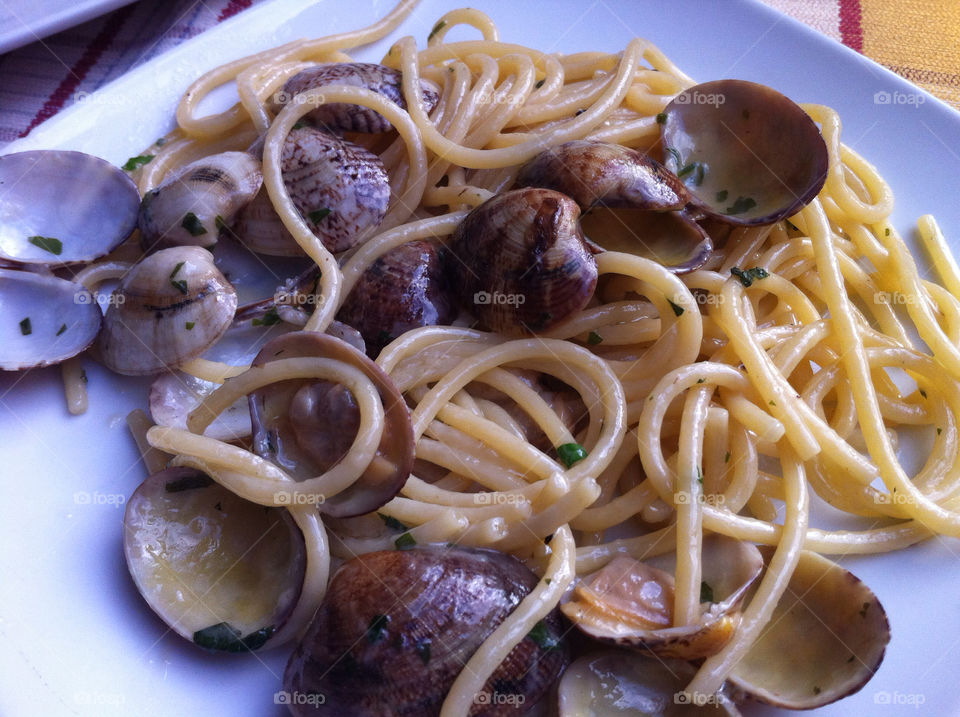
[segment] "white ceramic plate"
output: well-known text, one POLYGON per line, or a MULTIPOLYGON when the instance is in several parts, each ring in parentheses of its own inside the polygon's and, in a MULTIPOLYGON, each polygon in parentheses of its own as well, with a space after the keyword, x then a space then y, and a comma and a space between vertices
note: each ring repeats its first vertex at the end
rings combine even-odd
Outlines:
MULTIPOLYGON (((286 710, 273 704, 288 650, 250 656, 210 656, 168 632, 139 597, 128 578, 121 554, 122 502, 145 476, 122 419, 130 409, 144 405, 146 381, 120 379, 90 364, 91 411, 79 418, 66 415, 55 369, 0 375, 0 432, 3 448, 0 488, 0 715, 281 715, 286 710)), ((839 109, 845 121, 845 141, 879 166, 897 193, 895 224, 908 235, 917 216, 935 212, 948 235, 960 242, 960 204, 955 197, 960 168, 960 116, 891 73, 756 2, 746 0, 708 3, 691 0, 512 2, 473 0, 470 5, 484 9, 500 24, 503 39, 550 51, 619 50, 636 34, 653 40, 698 80, 738 77, 770 84, 799 101, 825 103, 839 109)), ((389 9, 386 0, 279 0, 261 4, 123 77, 81 106, 66 110, 5 151, 45 148, 79 149, 122 163, 170 128, 176 100, 192 78, 218 63, 303 35, 322 35, 364 26, 389 9)), ((817 711, 817 715, 960 715, 955 666, 960 660, 960 603, 957 599, 960 542, 937 539, 896 555, 844 560, 874 588, 890 615, 893 633, 886 659, 875 678, 856 696, 817 711)), ((426 0, 400 30, 423 43, 438 15, 457 4, 451 0, 426 0)), ((390 45, 390 39, 355 54, 377 60, 390 45)), ((781 714, 769 708, 749 707, 747 715, 781 714)))
POLYGON ((134 0, 34 0, 26 1, 9 0, 0 4, 0 54, 76 25, 132 2, 134 0))

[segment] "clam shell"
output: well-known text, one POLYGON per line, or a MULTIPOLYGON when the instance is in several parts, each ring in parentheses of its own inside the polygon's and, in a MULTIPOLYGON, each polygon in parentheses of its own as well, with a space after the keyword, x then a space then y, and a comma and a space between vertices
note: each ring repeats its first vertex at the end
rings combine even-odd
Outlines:
MULTIPOLYGON (((421 717, 438 714, 443 700, 466 661, 537 583, 537 577, 515 558, 495 551, 431 547, 369 553, 351 560, 336 573, 316 617, 288 663, 283 687, 292 693, 324 695, 323 706, 291 705, 294 714, 387 715, 394 717, 421 717)), ((536 635, 521 640, 489 679, 469 715, 519 715, 536 706, 569 660, 556 610, 545 619, 536 635)))
POLYGON ((689 202, 690 196, 683 182, 656 160, 636 150, 619 145, 589 140, 574 140, 541 152, 521 169, 516 180, 517 186, 530 186, 551 189, 565 194, 575 200, 583 211, 598 205, 609 207, 626 207, 656 211, 680 210, 689 202))
MULTIPOLYGON (((730 674, 729 681, 738 689, 761 701, 792 709, 813 709, 838 700, 861 689, 878 669, 890 638, 890 630, 885 611, 874 593, 853 574, 829 560, 812 552, 803 551, 785 593, 760 637, 730 674)), ((764 555, 769 560, 773 550, 764 547, 764 555)))
MULTIPOLYGON (((253 391, 248 398, 253 425, 253 449, 257 454, 282 466, 298 479, 306 479, 327 470, 338 462, 350 448, 359 426, 359 411, 351 394, 346 388, 327 381, 287 380, 253 391)), ((292 332, 279 337, 266 344, 254 360, 254 365, 260 365, 281 354, 284 358, 307 357, 327 357, 349 362, 364 372, 378 387, 385 410, 385 427, 377 453, 367 470, 352 486, 335 495, 327 496, 317 508, 323 513, 336 517, 350 517, 374 511, 397 494, 412 470, 414 455, 413 432, 406 403, 387 375, 367 357, 342 340, 314 332, 292 332)))
POLYGON ((827 149, 817 125, 802 109, 787 97, 764 85, 740 80, 719 80, 694 86, 677 95, 665 109, 661 130, 666 166, 685 180, 692 197, 692 204, 710 216, 733 224, 748 225, 769 224, 795 214, 818 194, 826 178, 828 167, 827 149))
POLYGON ((128 375, 148 375, 175 368, 202 354, 226 332, 232 321, 237 304, 236 292, 215 266, 210 252, 198 247, 175 247, 156 252, 135 265, 121 281, 111 300, 97 344, 103 363, 115 372, 128 375))
POLYGON ((381 256, 363 273, 340 307, 337 318, 360 331, 372 357, 376 356, 385 345, 409 330, 424 326, 450 324, 457 316, 456 300, 449 286, 445 270, 444 250, 433 241, 414 241, 402 245, 381 256))
POLYGON ((252 201, 240 210, 230 227, 231 234, 251 251, 271 256, 296 257, 305 256, 303 250, 283 224, 273 207, 272 203, 265 189, 261 188, 252 201))
POLYGON ((329 133, 308 127, 291 130, 287 137, 281 155, 282 177, 291 199, 310 228, 329 251, 339 254, 368 238, 368 232, 378 227, 386 212, 390 198, 389 178, 379 157, 358 145, 329 133))
MULTIPOLYGON (((296 102, 296 96, 307 90, 330 85, 346 85, 366 88, 379 93, 406 111, 407 107, 402 88, 402 72, 374 63, 351 62, 322 64, 302 70, 287 81, 282 90, 274 96, 274 112, 289 102, 296 102)), ((317 126, 333 130, 372 133, 386 132, 392 129, 390 122, 376 111, 362 106, 339 103, 322 104, 304 117, 317 126)), ((439 100, 439 92, 432 82, 420 80, 420 100, 425 113, 429 114, 439 100)))
POLYGON ((206 474, 187 468, 170 468, 148 477, 128 500, 124 520, 124 552, 129 572, 144 599, 174 632, 208 649, 242 653, 263 646, 288 617, 299 600, 306 567, 306 551, 302 535, 284 509, 266 508, 244 500, 212 481, 206 474))
POLYGON ((253 199, 262 185, 261 163, 248 152, 232 151, 201 158, 177 170, 165 178, 160 186, 147 192, 141 203, 138 224, 141 231, 141 243, 146 251, 173 246, 212 246, 216 243, 221 227, 229 225, 237 211, 253 199))
POLYGON ((24 264, 63 264, 91 261, 108 253, 129 236, 135 227, 140 198, 136 185, 123 171, 104 160, 81 152, 38 150, 0 156, 0 258, 24 264))
POLYGON ((101 312, 93 296, 80 284, 50 275, 7 269, 0 269, 0 343, 0 370, 17 370, 55 364, 81 353, 93 343, 101 327, 101 312))
POLYGON ((547 189, 523 188, 498 194, 471 211, 457 227, 450 245, 449 265, 460 304, 491 330, 511 334, 534 333, 548 329, 584 307, 592 296, 598 277, 596 263, 583 238, 578 222, 580 211, 576 203, 564 194, 547 189))

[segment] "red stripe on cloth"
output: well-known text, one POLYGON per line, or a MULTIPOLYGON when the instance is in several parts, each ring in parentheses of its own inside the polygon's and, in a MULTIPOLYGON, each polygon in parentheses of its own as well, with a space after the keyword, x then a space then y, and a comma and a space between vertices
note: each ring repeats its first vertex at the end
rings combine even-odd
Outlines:
POLYGON ((862 17, 860 0, 840 0, 839 27, 843 43, 859 52, 863 51, 863 36, 861 19, 862 17))
POLYGON ((223 9, 217 18, 217 22, 220 22, 250 7, 252 0, 231 0, 227 6, 223 9))
POLYGON ((72 95, 90 70, 99 60, 103 53, 110 45, 134 9, 133 4, 128 6, 112 14, 101 30, 93 39, 80 57, 28 125, 19 136, 24 138, 35 127, 58 112, 72 95))

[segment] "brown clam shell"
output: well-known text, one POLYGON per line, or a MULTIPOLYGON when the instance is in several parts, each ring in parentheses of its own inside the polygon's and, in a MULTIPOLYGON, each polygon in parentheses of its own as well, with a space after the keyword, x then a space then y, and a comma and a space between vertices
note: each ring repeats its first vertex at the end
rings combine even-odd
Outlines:
MULTIPOLYGON (((292 693, 318 695, 313 704, 291 705, 295 715, 379 715, 395 717, 425 717, 438 714, 449 689, 471 655, 537 583, 537 577, 515 558, 497 551, 456 548, 419 547, 414 549, 369 553, 349 561, 335 575, 315 619, 289 661, 284 678, 284 689, 292 693)), ((469 712, 470 716, 497 717, 526 713, 545 695, 568 661, 559 614, 554 610, 538 627, 538 632, 522 640, 492 674, 469 712)))
MULTIPOLYGON (((276 110, 295 99, 297 95, 308 90, 330 85, 345 85, 362 87, 379 93, 405 110, 407 106, 402 87, 402 72, 374 63, 351 62, 322 64, 302 70, 287 81, 282 90, 274 96, 276 110)), ((391 123, 374 110, 362 106, 339 103, 332 103, 319 106, 304 117, 317 126, 333 130, 372 133, 386 132, 392 129, 391 123)), ((420 80, 421 104, 428 115, 439 101, 439 93, 434 84, 426 80, 420 80)))
POLYGON ((765 225, 793 215, 814 198, 823 186, 828 170, 827 149, 818 127, 806 112, 787 97, 767 86, 747 81, 726 79, 696 85, 677 95, 665 109, 660 127, 666 166, 684 179, 692 197, 692 204, 709 216, 737 225, 765 225))
POLYGON ((516 179, 517 186, 533 186, 556 190, 573 198, 583 211, 596 205, 661 211, 680 210, 689 202, 690 196, 683 182, 656 160, 636 150, 619 145, 589 140, 574 140, 543 151, 522 168, 516 179))
POLYGON ((598 276, 596 263, 583 238, 579 223, 580 210, 573 199, 556 191, 538 188, 522 188, 498 194, 471 211, 457 227, 450 245, 451 257, 448 263, 460 304, 492 330, 512 334, 535 333, 549 329, 585 306, 593 294, 598 276))
MULTIPOLYGON (((249 404, 253 428, 253 450, 259 455, 280 465, 299 479, 309 478, 331 468, 347 453, 354 439, 359 423, 359 411, 351 394, 345 387, 327 381, 289 380, 269 385, 250 393, 249 404)), ((275 358, 328 357, 349 362, 364 372, 378 386, 385 412, 385 427, 377 453, 367 470, 354 484, 340 493, 326 497, 317 509, 333 517, 350 517, 374 511, 397 494, 412 470, 414 455, 414 438, 407 407, 399 392, 384 372, 362 353, 342 340, 318 333, 302 331, 285 334, 266 343, 252 363, 261 365, 275 358)))
POLYGON ((367 231, 377 227, 385 215, 390 199, 389 179, 380 157, 357 145, 330 133, 309 127, 293 129, 287 137, 281 153, 281 168, 283 180, 292 201, 310 228, 330 252, 338 253, 353 247, 365 238, 367 231))
POLYGON ((456 300, 449 286, 445 270, 445 250, 433 241, 418 240, 401 245, 379 257, 361 276, 343 303, 338 314, 338 319, 357 329, 363 337, 371 357, 375 357, 385 345, 408 330, 424 326, 450 324, 457 316, 456 300))

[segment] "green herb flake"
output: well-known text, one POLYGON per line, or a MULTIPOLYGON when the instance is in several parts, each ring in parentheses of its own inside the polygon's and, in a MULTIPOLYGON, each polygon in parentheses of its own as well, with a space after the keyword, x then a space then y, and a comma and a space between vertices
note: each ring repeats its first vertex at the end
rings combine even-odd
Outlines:
POLYGON ((694 184, 697 186, 701 186, 705 177, 705 173, 706 171, 705 166, 701 163, 697 163, 696 171, 695 173, 694 184))
POLYGON ((544 581, 546 585, 550 585, 551 583, 551 578, 545 578, 544 581))
POLYGON ((83 383, 86 384, 88 383, 88 378, 85 369, 81 370, 80 378, 83 383))
POLYGON ((27 336, 32 334, 32 326, 31 322, 30 317, 26 317, 19 322, 20 331, 23 336, 27 336))
POLYGON ((667 113, 661 112, 656 115, 655 119, 657 123, 662 125, 666 123, 667 119, 667 113))
POLYGON ((256 650, 265 644, 276 629, 272 626, 262 628, 242 638, 240 631, 225 622, 221 622, 193 633, 193 642, 199 646, 211 651, 219 651, 237 653, 256 650))
POLYGON ((192 330, 195 326, 195 322, 193 321, 188 321, 190 322, 185 322, 185 327, 187 331, 192 330))
POLYGON ((331 213, 331 209, 325 207, 320 209, 309 212, 308 217, 312 223, 317 224, 327 216, 331 213))
POLYGON ((62 335, 67 329, 67 325, 63 323, 56 333, 56 337, 62 335))
POLYGON ((674 160, 678 168, 679 167, 683 166, 683 161, 681 156, 678 150, 672 147, 666 147, 665 150, 674 160))
POLYGON ((59 255, 62 253, 63 245, 60 240, 52 237, 45 237, 36 235, 28 237, 28 241, 35 246, 54 255, 59 255))
POLYGON ((597 332, 591 331, 588 336, 587 341, 589 345, 598 345, 602 343, 603 339, 597 332))
POLYGON ((730 458, 731 456, 731 454, 728 450, 725 454, 724 461, 724 463, 729 463, 730 458))
POLYGON ((175 267, 171 272, 169 276, 170 279, 174 279, 179 273, 185 264, 185 262, 181 261, 175 267))
POLYGON ((855 657, 855 655, 853 654, 851 654, 847 661, 847 663, 851 663, 854 661, 855 657))
POLYGON ((552 634, 549 628, 542 619, 535 624, 526 637, 530 639, 541 649, 547 651, 557 649, 560 644, 560 640, 552 634))
POLYGON ((189 232, 194 237, 203 235, 207 233, 207 230, 197 216, 192 212, 188 212, 184 217, 180 225, 189 232))
MULTIPOLYGON (((140 155, 138 156, 130 157, 121 168, 125 171, 133 171, 140 168, 154 159, 155 155, 140 155)), ((161 146, 165 141, 161 138, 154 144, 157 146, 161 146)))
POLYGON ((207 487, 213 484, 213 480, 205 474, 199 473, 194 473, 165 483, 164 490, 168 493, 174 493, 189 490, 207 487))
POLYGON ((218 214, 215 218, 215 225, 219 233, 223 231, 223 230, 227 229, 227 225, 225 221, 222 216, 218 214))
POLYGON ((366 631, 366 638, 368 643, 374 644, 384 639, 387 630, 387 626, 391 619, 389 615, 377 614, 372 618, 366 631))
POLYGON ((403 550, 414 546, 417 544, 415 539, 410 532, 405 532, 393 541, 397 550, 403 550))
POLYGON ((927 398, 927 394, 924 389, 920 388, 922 389, 918 389, 919 394, 925 399, 927 398))
POLYGON ((732 205, 728 206, 724 211, 725 214, 732 215, 742 214, 752 209, 757 206, 757 202, 751 197, 739 196, 732 205))
POLYGON ((579 443, 567 443, 557 447, 557 453, 564 465, 568 468, 572 467, 574 464, 587 457, 588 453, 579 443))
POLYGON ((815 685, 813 688, 813 692, 815 695, 819 695, 821 692, 822 691, 820 687, 815 685))
POLYGON ((889 227, 887 228, 885 228, 885 236, 890 236, 891 232, 889 227))
POLYGON ((696 383, 698 384, 702 384, 705 383, 705 378, 702 378, 702 377, 698 379, 696 383))
POLYGON ((537 81, 534 85, 535 89, 540 89, 544 84, 546 79, 542 79, 537 81))
POLYGON ((416 653, 423 663, 425 665, 429 664, 431 656, 431 641, 428 639, 423 639, 415 644, 414 649, 416 653))
POLYGON ((441 20, 435 24, 428 36, 428 41, 433 39, 447 24, 445 20, 441 20))
POLYGON ((223 512, 222 504, 219 500, 214 506, 214 508, 218 511, 223 512))
POLYGON ((745 120, 749 120, 750 116, 750 111, 747 109, 743 109, 741 113, 742 118, 745 120))
POLYGON ((706 582, 702 581, 700 585, 700 603, 714 603, 714 593, 712 587, 706 582))
POLYGON ((772 400, 770 400, 769 403, 770 406, 776 406, 776 402, 772 400))
POLYGON ((755 267, 743 270, 737 267, 732 267, 730 271, 732 275, 738 278, 741 283, 745 288, 749 288, 755 280, 759 280, 767 278, 769 274, 766 270, 761 267, 755 267))
POLYGON ((798 232, 800 231, 798 227, 789 220, 785 220, 788 228, 791 230, 798 232))
POLYGON ((696 470, 697 472, 697 483, 701 485, 703 484, 703 476, 702 469, 699 465, 696 470))
POLYGON ((864 602, 859 612, 861 618, 865 618, 867 613, 870 606, 870 602, 864 602))
POLYGON ((298 120, 292 127, 291 129, 294 130, 302 129, 306 127, 308 125, 302 120, 298 120))
POLYGON ((680 317, 684 313, 685 309, 672 301, 668 299, 667 300, 671 307, 676 317, 680 317))
POLYGON ((400 532, 405 532, 409 530, 408 526, 391 516, 378 512, 377 514, 388 528, 400 532))
POLYGON ((727 201, 728 194, 728 190, 724 189, 716 193, 716 201, 721 202, 727 201))
POLYGON ((181 293, 185 295, 188 294, 188 286, 186 280, 175 280, 171 279, 170 284, 175 288, 181 293))
POLYGON ((936 427, 937 435, 941 435, 942 433, 942 428, 940 427, 936 427))
POLYGON ((269 310, 261 317, 252 319, 252 326, 271 326, 280 322, 281 320, 275 306, 269 310))

